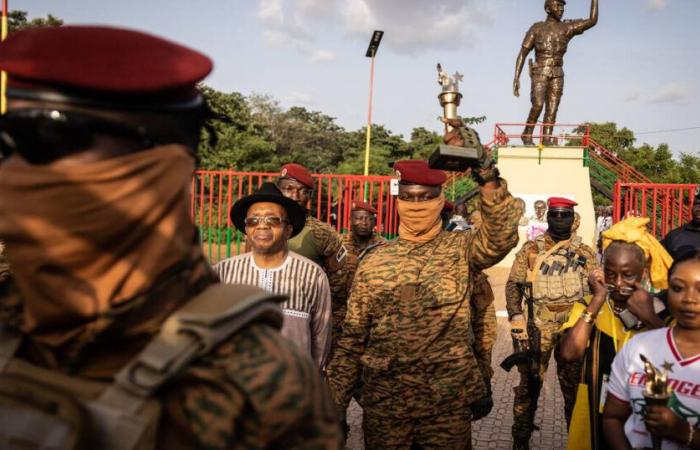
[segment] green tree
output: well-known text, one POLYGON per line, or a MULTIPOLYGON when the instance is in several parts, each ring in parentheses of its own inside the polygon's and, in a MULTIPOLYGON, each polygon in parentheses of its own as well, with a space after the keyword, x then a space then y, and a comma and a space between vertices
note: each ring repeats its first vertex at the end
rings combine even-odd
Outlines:
POLYGON ((246 171, 262 171, 279 169, 265 163, 275 151, 274 144, 270 141, 265 124, 256 121, 246 101, 245 97, 238 93, 226 93, 220 92, 206 86, 202 86, 201 90, 211 110, 215 113, 215 117, 208 120, 208 128, 203 129, 202 138, 197 153, 200 168, 209 170, 224 169, 232 169, 246 171), (210 142, 210 132, 216 133, 217 143, 212 146, 210 142))
MULTIPOLYGON (((584 135, 586 126, 590 127, 590 137, 596 142, 613 153, 617 154, 623 151, 632 149, 636 139, 632 131, 625 127, 619 130, 617 124, 613 122, 599 123, 588 122, 574 130, 574 133, 584 135)), ((580 145, 577 142, 572 145, 580 145)))
POLYGON ((620 152, 618 156, 639 171, 656 183, 675 183, 679 182, 678 162, 674 160, 672 152, 667 144, 661 144, 656 148, 646 143, 639 147, 627 149, 620 152))
POLYGON ((59 26, 63 25, 63 20, 54 16, 49 14, 44 18, 42 17, 34 18, 30 20, 27 17, 27 11, 13 10, 8 12, 8 31, 11 33, 24 29, 29 28, 49 26, 59 26))
POLYGON ((408 147, 410 149, 410 153, 409 157, 415 159, 428 159, 428 158, 442 142, 442 136, 435 132, 427 130, 423 127, 417 127, 412 130, 408 147))

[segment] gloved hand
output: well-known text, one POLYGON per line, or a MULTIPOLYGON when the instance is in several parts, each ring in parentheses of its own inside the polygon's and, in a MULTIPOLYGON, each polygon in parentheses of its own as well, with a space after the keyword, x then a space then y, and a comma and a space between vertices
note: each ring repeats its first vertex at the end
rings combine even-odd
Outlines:
POLYGON ((517 314, 512 317, 510 321, 511 329, 511 334, 512 338, 518 341, 527 341, 528 337, 527 332, 526 322, 522 314, 517 314))
POLYGON ((486 416, 490 413, 494 405, 493 400, 492 393, 489 380, 487 387, 487 395, 484 397, 470 404, 470 406, 472 413, 472 420, 477 421, 486 416))

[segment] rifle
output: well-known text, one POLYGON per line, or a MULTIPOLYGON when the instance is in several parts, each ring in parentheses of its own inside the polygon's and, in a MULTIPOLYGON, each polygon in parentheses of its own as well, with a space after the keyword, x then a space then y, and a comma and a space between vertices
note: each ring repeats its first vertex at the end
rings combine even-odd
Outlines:
POLYGON ((534 303, 532 295, 532 282, 518 282, 517 286, 524 298, 528 307, 527 320, 527 331, 528 335, 527 348, 523 349, 519 341, 514 340, 514 353, 509 356, 501 362, 500 366, 505 370, 509 372, 515 364, 522 366, 526 369, 527 377, 527 387, 530 398, 529 408, 531 421, 531 426, 533 430, 540 429, 533 424, 535 416, 539 397, 542 386, 542 379, 540 375, 541 355, 541 334, 539 328, 535 325, 534 310, 534 303))

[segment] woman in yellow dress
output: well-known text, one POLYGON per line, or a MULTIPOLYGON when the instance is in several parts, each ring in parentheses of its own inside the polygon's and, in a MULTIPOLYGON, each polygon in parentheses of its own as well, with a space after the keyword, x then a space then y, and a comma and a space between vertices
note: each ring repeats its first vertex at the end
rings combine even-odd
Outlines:
POLYGON ((652 296, 644 286, 650 283, 654 290, 667 289, 667 271, 673 260, 646 228, 649 218, 631 217, 618 223, 603 233, 604 263, 603 268, 592 271, 589 277, 592 295, 585 297, 582 303, 575 304, 566 323, 561 328, 569 331, 561 347, 561 357, 568 361, 585 360, 569 431, 569 449, 607 449, 602 428, 602 414, 612 362, 617 353, 631 336, 644 331, 664 327, 668 318, 668 312, 663 302, 652 296))

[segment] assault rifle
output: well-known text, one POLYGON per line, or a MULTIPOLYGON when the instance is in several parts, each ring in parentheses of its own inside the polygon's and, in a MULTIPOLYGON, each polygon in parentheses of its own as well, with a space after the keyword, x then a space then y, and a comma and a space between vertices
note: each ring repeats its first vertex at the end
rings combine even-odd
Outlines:
POLYGON ((534 425, 534 420, 540 393, 542 386, 542 379, 540 375, 541 357, 541 334, 539 328, 535 325, 534 310, 534 303, 532 295, 532 282, 518 282, 517 286, 521 293, 525 299, 528 309, 527 318, 527 331, 528 337, 527 348, 523 349, 520 341, 514 339, 514 353, 509 356, 501 362, 500 366, 505 370, 509 372, 513 366, 517 365, 526 369, 527 377, 527 387, 530 400, 529 409, 532 429, 537 431, 538 427, 534 425))

